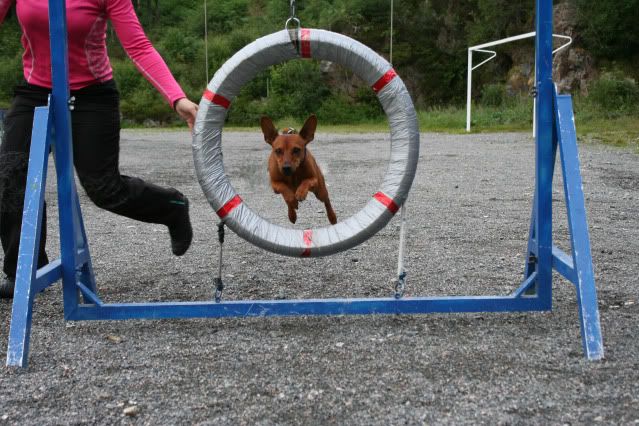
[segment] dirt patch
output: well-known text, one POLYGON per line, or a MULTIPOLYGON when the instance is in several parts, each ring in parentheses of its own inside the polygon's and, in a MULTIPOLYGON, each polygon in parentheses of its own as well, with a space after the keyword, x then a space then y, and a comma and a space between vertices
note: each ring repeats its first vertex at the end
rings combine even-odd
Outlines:
MULTIPOLYGON (((555 276, 553 312, 526 314, 488 314, 103 322, 65 323, 59 284, 36 299, 29 370, 4 369, 0 374, 0 424, 368 424, 587 423, 630 424, 639 420, 637 353, 639 218, 636 209, 639 192, 635 171, 639 157, 629 151, 588 144, 580 147, 606 355, 605 361, 593 363, 583 359, 574 287, 555 276)), ((522 277, 533 186, 533 141, 526 134, 424 135, 417 177, 408 200, 408 295, 507 294, 517 287, 522 277)), ((101 211, 80 195, 101 297, 106 301, 211 300, 218 251, 215 215, 204 199, 194 174, 188 134, 180 132, 123 131, 122 172, 181 189, 191 198, 195 241, 184 258, 172 257, 166 228, 139 223, 101 211)), ((322 259, 291 259, 264 252, 229 233, 225 247, 225 299, 389 296, 395 268, 399 221, 395 218, 385 229, 355 249, 322 259)), ((321 135, 321 130, 310 148, 324 169, 333 203, 341 220, 359 210, 375 191, 385 172, 389 152, 388 135, 321 135)), ((285 204, 269 188, 265 167, 269 149, 256 132, 224 134, 225 167, 238 191, 252 208, 273 222, 287 224, 285 204)), ((312 198, 302 204, 297 227, 322 226, 327 222, 322 204, 312 198)), ((569 244, 559 175, 554 187, 556 237, 561 245, 569 244)), ((11 304, 0 302, 0 347, 6 347, 11 304)), ((56 255, 57 233, 52 216, 50 253, 56 255)), ((47 196, 52 214, 56 208, 54 188, 50 183, 47 196)))

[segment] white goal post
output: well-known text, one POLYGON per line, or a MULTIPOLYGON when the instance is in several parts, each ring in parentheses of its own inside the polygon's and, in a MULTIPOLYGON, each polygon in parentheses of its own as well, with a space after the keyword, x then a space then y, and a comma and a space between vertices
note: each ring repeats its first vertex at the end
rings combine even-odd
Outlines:
MULTIPOLYGON (((492 50, 486 50, 486 48, 511 42, 534 37, 536 36, 536 32, 531 32, 522 34, 474 46, 468 47, 468 60, 467 83, 467 104, 466 131, 470 133, 471 127, 471 107, 472 71, 478 68, 496 57, 497 52, 492 50), (490 54, 490 56, 478 64, 473 67, 473 52, 480 52, 490 54)), ((553 51, 554 54, 570 45, 573 41, 570 36, 553 34, 554 37, 566 40, 568 41, 553 51)), ((533 106, 533 134, 535 133, 536 127, 535 109, 533 106)))

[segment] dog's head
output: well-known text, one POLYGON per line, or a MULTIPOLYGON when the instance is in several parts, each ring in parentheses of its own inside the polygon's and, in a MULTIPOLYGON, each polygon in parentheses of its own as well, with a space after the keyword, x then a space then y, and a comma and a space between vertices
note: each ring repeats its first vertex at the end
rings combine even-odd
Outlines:
POLYGON ((284 134, 279 134, 270 118, 263 116, 260 123, 264 136, 266 142, 272 146, 272 153, 271 155, 275 157, 279 171, 286 176, 291 176, 303 162, 306 156, 306 145, 313 140, 317 124, 317 119, 315 115, 311 115, 306 121, 299 133, 295 133, 293 129, 287 129, 284 134))

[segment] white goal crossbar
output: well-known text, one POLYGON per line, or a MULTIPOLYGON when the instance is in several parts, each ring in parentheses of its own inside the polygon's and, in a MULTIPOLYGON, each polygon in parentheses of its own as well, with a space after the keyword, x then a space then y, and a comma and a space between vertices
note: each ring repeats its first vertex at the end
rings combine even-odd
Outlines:
MULTIPOLYGON (((537 32, 530 32, 522 34, 470 47, 468 49, 467 93, 467 106, 466 131, 470 133, 471 127, 471 105, 472 71, 478 68, 496 57, 497 52, 492 50, 486 50, 486 48, 520 40, 535 37, 537 32), (478 52, 490 54, 490 56, 478 64, 473 66, 473 52, 478 52)), ((568 47, 573 41, 572 37, 564 35, 553 34, 553 37, 566 40, 568 41, 551 52, 554 54, 568 47)), ((535 109, 533 105, 533 133, 535 135, 536 127, 535 109)))

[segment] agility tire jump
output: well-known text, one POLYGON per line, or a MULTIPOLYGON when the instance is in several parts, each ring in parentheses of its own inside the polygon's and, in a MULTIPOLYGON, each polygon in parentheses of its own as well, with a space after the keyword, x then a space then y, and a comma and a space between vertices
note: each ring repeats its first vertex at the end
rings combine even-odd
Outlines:
POLYGON ((416 114, 411 98, 403 82, 395 72, 390 63, 366 46, 346 36, 323 30, 300 28, 293 30, 282 30, 259 39, 242 48, 220 68, 209 83, 200 102, 199 110, 194 128, 193 149, 195 169, 200 184, 211 206, 228 227, 245 240, 265 250, 284 255, 298 257, 316 257, 330 255, 357 246, 375 234, 385 226, 405 201, 414 178, 419 154, 419 132, 416 114), (389 164, 381 186, 368 203, 356 214, 334 225, 317 229, 297 229, 280 226, 269 222, 251 210, 234 189, 225 173, 222 152, 222 131, 228 109, 242 87, 260 72, 271 66, 299 58, 311 58, 335 62, 351 70, 374 90, 389 120, 391 139, 391 151, 389 164))

